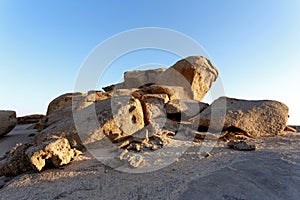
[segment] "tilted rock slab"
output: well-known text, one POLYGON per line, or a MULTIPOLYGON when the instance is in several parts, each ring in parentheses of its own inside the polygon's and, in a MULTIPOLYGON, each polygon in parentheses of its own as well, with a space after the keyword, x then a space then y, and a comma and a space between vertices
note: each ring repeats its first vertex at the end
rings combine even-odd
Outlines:
MULTIPOLYGON (((138 88, 144 85, 150 84, 163 85, 166 89, 166 86, 180 87, 185 89, 184 90, 186 94, 184 98, 176 98, 179 99, 193 99, 201 101, 209 90, 213 82, 217 79, 218 75, 218 71, 216 67, 206 58, 202 56, 191 56, 186 58, 179 61, 169 68, 167 69, 162 69, 164 68, 145 70, 139 70, 129 71, 124 73, 124 82, 120 84, 116 84, 115 86, 120 89, 125 88, 138 88)), ((115 88, 113 85, 108 88, 115 88)))
POLYGON ((14 111, 0 111, 0 136, 6 135, 7 134, 15 127, 17 123, 16 112, 14 111))
POLYGON ((288 118, 288 107, 284 104, 278 101, 266 100, 253 101, 249 100, 244 100, 225 97, 221 97, 216 100, 207 108, 200 114, 200 121, 199 125, 202 126, 210 127, 211 130, 217 130, 215 131, 230 129, 238 129, 244 132, 247 136, 251 137, 255 137, 272 136, 277 135, 285 129, 288 118))
POLYGON ((157 68, 159 69, 142 70, 138 70, 128 71, 124 73, 124 82, 123 84, 125 88, 137 88, 146 84, 153 83, 159 83, 160 81, 160 75, 167 69, 161 68, 157 68))

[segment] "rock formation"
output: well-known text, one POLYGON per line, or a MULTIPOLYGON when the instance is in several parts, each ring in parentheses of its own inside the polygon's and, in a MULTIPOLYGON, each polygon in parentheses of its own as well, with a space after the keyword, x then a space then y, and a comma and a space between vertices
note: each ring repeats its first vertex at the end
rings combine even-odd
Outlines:
POLYGON ((14 111, 0 111, 0 136, 6 135, 7 134, 15 127, 17 123, 16 112, 14 111))
MULTIPOLYGON (((58 167, 68 163, 78 155, 78 150, 84 151, 87 146, 92 146, 106 138, 124 152, 119 158, 123 161, 128 161, 130 166, 135 167, 141 166, 144 160, 137 152, 146 151, 154 151, 165 146, 175 140, 180 140, 197 138, 202 139, 208 136, 215 139, 246 139, 250 137, 261 137, 278 135, 285 129, 288 116, 288 107, 282 103, 275 101, 249 101, 222 97, 214 101, 211 105, 201 102, 213 83, 217 78, 218 72, 208 59, 200 56, 191 56, 178 62, 168 69, 160 69, 125 72, 124 77, 124 82, 106 87, 104 91, 90 91, 86 93, 68 93, 55 98, 48 106, 47 114, 33 126, 41 132, 35 135, 31 143, 20 145, 7 154, 0 164, 0 173, 9 176, 13 176, 29 170, 39 171, 49 164, 58 167), (219 135, 213 132, 221 132, 219 135)), ((7 133, 16 123, 15 113, 7 112, 0 115, 0 116, 8 122, 0 124, 2 133, 7 133)), ((230 142, 229 147, 244 150, 253 148, 243 143, 230 142)))

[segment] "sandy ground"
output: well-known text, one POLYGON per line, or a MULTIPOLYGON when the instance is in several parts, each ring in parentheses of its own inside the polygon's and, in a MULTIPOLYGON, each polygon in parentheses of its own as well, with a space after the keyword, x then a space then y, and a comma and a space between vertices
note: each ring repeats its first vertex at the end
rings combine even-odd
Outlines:
MULTIPOLYGON (((179 154, 175 161, 162 168, 150 172, 138 173, 129 173, 112 168, 85 154, 80 160, 59 169, 46 169, 41 173, 29 172, 11 179, 0 177, 0 199, 98 199, 196 199, 241 200, 264 199, 268 200, 285 199, 299 199, 300 195, 300 133, 289 133, 283 136, 257 139, 253 141, 258 147, 257 151, 242 152, 228 149, 225 142, 219 142, 212 146, 211 156, 204 158, 199 150, 205 146, 209 146, 211 143, 195 142, 191 144, 182 142, 174 149, 158 153, 156 159, 152 164, 162 163, 170 157, 179 154)), ((18 130, 13 134, 4 139, 10 141, 9 137, 14 137, 18 130)), ((1 150, 5 141, 1 140, 1 150)))

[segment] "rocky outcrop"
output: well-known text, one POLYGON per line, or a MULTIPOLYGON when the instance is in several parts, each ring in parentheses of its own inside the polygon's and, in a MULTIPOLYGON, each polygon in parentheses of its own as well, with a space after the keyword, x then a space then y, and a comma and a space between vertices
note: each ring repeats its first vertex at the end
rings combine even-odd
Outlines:
POLYGON ((284 104, 280 102, 276 101, 267 100, 253 101, 237 99, 225 97, 221 97, 213 102, 213 103, 200 114, 200 121, 199 125, 202 126, 210 127, 210 130, 220 131, 221 130, 225 130, 243 132, 246 136, 253 137, 274 136, 279 134, 285 129, 288 118, 288 107, 284 104))
POLYGON ((14 111, 0 111, 0 136, 6 135, 7 134, 15 127, 17 123, 16 112, 14 111))
MULTIPOLYGON (((200 56, 191 56, 178 62, 168 69, 162 69, 125 72, 124 77, 124 82, 106 87, 101 91, 90 91, 86 93, 69 93, 59 96, 49 104, 46 116, 34 125, 40 132, 35 135, 31 143, 19 146, 6 155, 0 165, 0 172, 5 175, 12 176, 31 170, 39 171, 50 165, 57 167, 68 163, 78 155, 77 149, 82 150, 100 148, 106 145, 111 145, 121 152, 120 161, 125 161, 134 168, 141 166, 147 158, 139 155, 137 152, 154 151, 172 144, 177 145, 197 139, 215 140, 219 139, 235 141, 228 143, 230 148, 241 150, 253 150, 253 146, 243 141, 236 142, 235 140, 243 140, 255 137, 272 136, 277 135, 284 130, 291 130, 286 124, 288 116, 288 107, 282 103, 275 101, 251 101, 222 97, 216 100, 210 105, 200 102, 217 78, 218 72, 208 59, 200 56), (216 135, 215 132, 222 132, 216 135)), ((19 118, 19 123, 36 122, 38 117, 30 116, 26 118, 19 118)), ((210 154, 205 154, 200 156, 204 157, 210 154)))

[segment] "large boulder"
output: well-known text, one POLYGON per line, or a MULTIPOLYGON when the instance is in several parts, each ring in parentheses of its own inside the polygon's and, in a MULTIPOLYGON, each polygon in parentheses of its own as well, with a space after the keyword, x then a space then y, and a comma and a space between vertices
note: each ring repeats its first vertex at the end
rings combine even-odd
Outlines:
POLYGON ((66 138, 52 138, 42 143, 37 146, 31 146, 26 149, 25 154, 31 166, 34 170, 40 171, 46 166, 47 162, 52 162, 50 163, 56 167, 58 167, 69 163, 80 153, 78 150, 71 148, 70 144, 66 138))
POLYGON ((218 71, 216 67, 206 58, 202 56, 191 56, 186 58, 179 61, 169 68, 167 69, 162 68, 146 70, 139 70, 129 71, 124 73, 124 82, 120 84, 111 86, 105 89, 110 90, 118 88, 137 88, 148 84, 152 84, 168 86, 175 86, 183 88, 186 94, 187 99, 193 99, 201 101, 209 90, 213 82, 217 79, 218 75, 218 71))
POLYGON ((67 93, 62 95, 61 95, 53 100, 49 103, 47 111, 47 115, 48 115, 56 111, 64 109, 64 108, 69 106, 72 105, 73 98, 77 96, 83 96, 83 94, 81 93, 67 93))
POLYGON ((130 96, 116 96, 111 98, 96 102, 96 103, 84 109, 74 113, 73 114, 75 121, 77 130, 79 131, 81 139, 83 144, 87 144, 99 141, 105 136, 109 138, 112 142, 116 142, 131 135, 144 127, 144 119, 143 110, 141 104, 139 100, 130 96))
POLYGON ((210 130, 214 130, 219 131, 221 130, 236 131, 244 133, 246 136, 253 137, 272 136, 277 135, 285 129, 288 118, 288 107, 284 104, 278 101, 264 100, 254 101, 237 99, 225 97, 221 97, 216 100, 207 108, 200 114, 200 126, 210 127, 210 130))
POLYGON ((157 68, 159 69, 140 70, 138 70, 128 71, 124 73, 124 82, 123 84, 125 88, 137 88, 146 84, 153 83, 157 83, 161 80, 160 79, 161 74, 167 69, 161 68, 157 68))
POLYGON ((55 122, 49 118, 48 122, 51 122, 48 127, 43 130, 33 138, 33 142, 36 144, 46 141, 55 136, 67 138, 72 148, 83 149, 83 145, 92 144, 103 139, 103 138, 108 137, 112 142, 116 142, 131 135, 144 127, 144 121, 143 110, 140 101, 130 96, 124 96, 117 96, 99 101, 83 109, 70 113, 66 112, 60 114, 65 116, 59 119, 61 120, 55 122))
POLYGON ((218 75, 218 71, 216 67, 206 58, 201 56, 191 56, 177 62, 171 67, 167 70, 161 75, 161 83, 168 85, 174 85, 183 87, 190 92, 193 99, 200 101, 202 101, 204 97, 209 90, 213 82, 217 79, 218 75))
POLYGON ((17 123, 16 112, 14 111, 0 111, 0 136, 6 135, 8 133, 15 127, 17 123))

